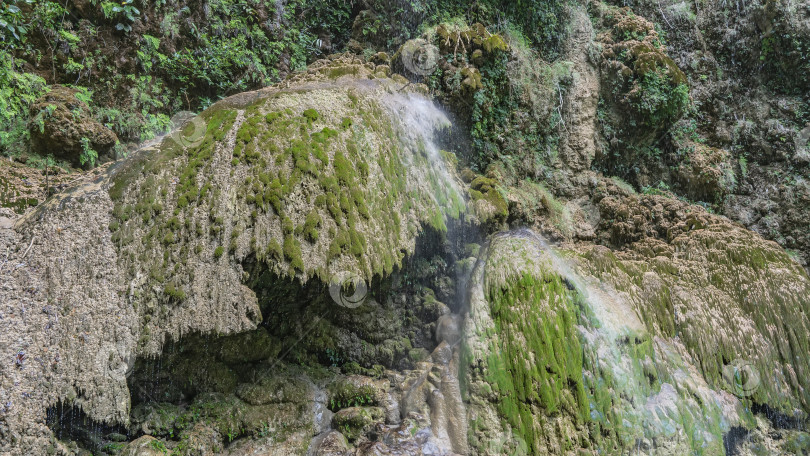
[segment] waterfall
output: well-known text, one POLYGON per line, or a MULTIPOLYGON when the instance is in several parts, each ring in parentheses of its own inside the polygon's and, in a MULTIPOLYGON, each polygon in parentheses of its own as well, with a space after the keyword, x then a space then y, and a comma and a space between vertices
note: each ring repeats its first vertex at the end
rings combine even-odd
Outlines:
POLYGON ((398 133, 404 143, 415 149, 412 155, 418 162, 407 163, 409 171, 425 177, 422 181, 431 187, 433 199, 444 212, 445 217, 457 218, 466 210, 460 182, 448 169, 445 157, 437 144, 434 136, 436 132, 452 128, 451 123, 445 113, 432 101, 425 97, 412 93, 403 94, 399 92, 387 95, 382 101, 388 108, 395 122, 399 126, 398 133), (419 160, 422 156, 426 161, 419 160))

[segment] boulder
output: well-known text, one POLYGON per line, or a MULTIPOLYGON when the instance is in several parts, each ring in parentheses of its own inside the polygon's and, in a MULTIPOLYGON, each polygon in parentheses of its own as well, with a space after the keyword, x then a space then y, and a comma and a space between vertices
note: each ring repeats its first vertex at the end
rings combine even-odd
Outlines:
POLYGON ((89 106, 76 96, 79 91, 59 85, 53 85, 48 93, 41 97, 33 105, 30 111, 34 114, 29 124, 29 130, 31 137, 31 151, 43 156, 51 155, 60 160, 65 160, 75 166, 92 166, 98 158, 109 156, 118 139, 113 131, 92 118, 89 106), (96 152, 94 157, 83 153, 88 149, 96 152))
POLYGON ((334 415, 332 423, 334 427, 342 431, 345 436, 350 440, 355 440, 369 431, 373 428, 375 424, 383 422, 384 414, 383 409, 378 407, 349 407, 341 410, 334 415))
POLYGON ((319 456, 342 456, 349 453, 349 447, 345 436, 344 436, 338 431, 333 430, 320 437, 317 443, 315 454, 319 456))
POLYGON ((166 453, 161 449, 166 447, 161 441, 150 436, 144 435, 128 444, 120 454, 123 456, 161 456, 166 453))

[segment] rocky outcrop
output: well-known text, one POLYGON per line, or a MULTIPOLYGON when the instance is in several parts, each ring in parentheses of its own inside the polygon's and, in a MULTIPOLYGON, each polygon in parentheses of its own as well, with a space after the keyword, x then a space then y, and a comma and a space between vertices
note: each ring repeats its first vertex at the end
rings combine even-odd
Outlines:
MULTIPOLYGON (((375 76, 374 69, 351 57, 338 57, 283 85, 227 99, 215 105, 158 146, 143 149, 92 182, 50 199, 17 223, 14 230, 3 230, 3 251, 9 251, 3 269, 3 357, 20 361, 2 367, 2 450, 20 454, 49 447, 50 433, 45 426, 45 408, 61 401, 79 408, 92 419, 108 423, 128 423, 131 396, 126 381, 137 355, 158 355, 167 343, 193 333, 231 334, 251 330, 274 310, 274 299, 260 302, 247 280, 265 273, 298 281, 345 286, 354 278, 371 279, 389 274, 415 246, 415 236, 425 227, 445 232, 447 222, 464 210, 464 202, 430 137, 448 121, 431 102, 390 79, 375 76)), ((235 380, 230 375, 197 378, 199 390, 229 394, 235 380)), ((220 437, 227 430, 214 426, 220 437)))
POLYGON ((596 448, 606 451, 638 450, 677 455, 699 450, 707 454, 724 454, 733 433, 757 427, 752 410, 771 410, 771 416, 782 416, 801 424, 808 418, 806 352, 810 277, 775 244, 719 217, 662 197, 607 197, 601 201, 604 232, 621 233, 625 248, 621 252, 590 244, 574 245, 558 251, 532 232, 520 231, 494 236, 473 273, 469 309, 466 315, 464 369, 470 400, 468 412, 474 455, 522 451, 534 454, 576 454, 579 448, 596 448), (658 215, 632 214, 647 206, 658 215))
MULTIPOLYGON (((807 234, 808 202, 806 147, 808 68, 810 58, 805 50, 810 40, 806 6, 779 1, 735 5, 714 1, 698 6, 675 2, 642 1, 634 3, 632 13, 601 3, 591 3, 594 16, 609 19, 604 26, 605 34, 632 44, 626 54, 632 56, 637 45, 653 35, 644 33, 631 39, 635 29, 622 28, 625 37, 615 36, 621 23, 654 25, 666 35, 666 43, 657 48, 663 52, 653 60, 663 63, 688 84, 690 102, 681 119, 664 132, 659 124, 637 130, 638 136, 648 141, 644 147, 623 147, 621 133, 633 129, 625 116, 602 127, 607 160, 598 162, 598 170, 627 179, 639 189, 663 189, 702 203, 789 249, 806 266, 809 245, 807 234)), ((605 65, 611 68, 619 54, 610 50, 620 43, 611 41, 605 49, 605 65)), ((661 90, 648 98, 653 104, 674 99, 662 84, 661 90)), ((613 80, 615 72, 602 72, 603 80, 613 80)), ((606 100, 611 96, 603 90, 606 100)))
POLYGON ((665 172, 647 154, 598 155, 597 146, 636 153, 673 126, 686 109, 689 80, 652 23, 623 9, 593 4, 594 24, 577 8, 568 64, 546 65, 519 43, 475 25, 437 25, 422 38, 452 57, 440 62, 442 98, 452 103, 474 100, 482 123, 487 109, 531 107, 526 116, 517 110, 473 134, 484 151, 518 151, 462 174, 467 189, 455 177, 456 158, 433 140, 450 122, 424 94, 428 88, 392 74, 389 57, 331 56, 275 86, 222 100, 153 147, 148 147, 44 202, 13 225, 0 224, 0 343, 0 446, 0 453, 79 452, 74 440, 96 453, 377 455, 381 454, 719 454, 769 449, 806 452, 810 369, 810 277, 780 246, 702 207, 672 197, 664 185, 640 195, 622 180, 600 176, 590 166, 615 159, 616 170, 639 159, 636 185, 663 175, 692 198, 734 198, 734 149, 706 144, 687 131, 673 139, 688 160, 665 172), (557 115, 566 128, 558 157, 546 123, 557 115), (484 87, 511 98, 502 106, 475 97, 484 87), (470 222, 494 233, 482 250, 470 222), (544 230, 557 244, 527 229, 507 230, 527 224, 544 230), (515 127, 531 134, 511 138, 515 127), (596 53, 594 31, 604 46, 596 53))
POLYGON ((36 101, 30 109, 35 114, 29 124, 32 151, 44 157, 50 155, 57 159, 66 160, 74 166, 94 166, 99 157, 109 156, 118 139, 114 132, 93 118, 87 103, 77 98, 77 91, 61 85, 53 85, 47 94, 36 101))

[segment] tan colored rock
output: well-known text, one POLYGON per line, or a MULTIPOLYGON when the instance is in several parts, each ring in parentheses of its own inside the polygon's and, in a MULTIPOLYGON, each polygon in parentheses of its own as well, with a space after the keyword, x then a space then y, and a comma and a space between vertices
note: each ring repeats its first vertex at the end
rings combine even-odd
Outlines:
POLYGON ((332 430, 325 434, 318 442, 315 451, 315 456, 343 456, 349 454, 349 445, 347 439, 339 431, 332 430))
POLYGON ((83 149, 83 141, 87 141, 87 146, 96 151, 99 156, 108 155, 118 139, 114 132, 91 117, 88 105, 76 97, 77 91, 60 85, 52 85, 48 93, 39 99, 32 105, 31 112, 37 113, 29 124, 33 151, 43 156, 51 154, 56 158, 66 160, 76 167, 80 165, 80 156, 83 149))
MULTIPOLYGON (((315 74, 298 74, 277 86, 223 100, 200 118, 213 125, 204 150, 197 149, 194 124, 155 147, 144 148, 104 173, 46 201, 0 234, 0 251, 4 252, 0 296, 0 344, 3 360, 25 355, 25 366, 0 365, 0 400, 4 422, 0 429, 0 453, 37 454, 50 445, 50 432, 44 424, 46 406, 69 400, 96 421, 127 423, 131 398, 126 381, 136 356, 160 354, 167 340, 177 340, 191 333, 228 335, 254 330, 262 317, 255 293, 246 286, 245 260, 258 257, 276 273, 304 282, 315 278, 327 282, 334 271, 353 271, 362 277, 393 270, 414 247, 415 236, 439 209, 432 195, 458 192, 441 158, 434 162, 421 154, 434 129, 448 125, 447 118, 429 100, 388 79, 367 80, 370 71, 361 59, 345 55, 314 65, 315 74), (292 234, 270 202, 258 201, 254 183, 263 185, 261 196, 273 196, 260 175, 271 169, 285 179, 296 167, 293 159, 270 168, 258 162, 274 163, 283 137, 266 131, 246 136, 238 132, 252 121, 264 129, 272 112, 313 131, 326 137, 328 172, 319 180, 309 172, 282 198, 283 215, 293 223, 292 234), (322 187, 341 188, 356 203, 348 209, 358 221, 350 235, 345 213, 336 220, 315 193, 327 194, 322 187), (360 143, 342 125, 347 116, 367 132, 360 143), (404 198, 389 196, 396 192, 424 194, 403 211, 404 198), (313 230, 302 231, 313 211, 322 217, 313 230), (340 174, 334 170, 338 150, 348 162, 340 174), (413 117, 406 108, 416 106, 428 116, 413 117), (243 138, 265 141, 260 148, 242 143, 243 138), (205 159, 190 165, 189 154, 204 153, 205 159), (292 235, 299 250, 281 248, 292 235), (308 109, 319 111, 310 117, 303 116, 308 109), (405 136, 392 134, 399 129, 409 134, 405 136)), ((228 393, 237 385, 223 361, 234 361, 241 342, 208 355, 217 368, 214 377, 194 377, 202 387, 228 393)), ((274 351, 261 349, 246 357, 257 361, 274 351)), ((310 162, 327 166, 310 152, 310 162)), ((196 369, 179 364, 188 373, 196 369)))
POLYGON ((159 440, 147 435, 145 435, 131 442, 124 448, 120 454, 123 456, 163 456, 166 454, 165 450, 165 445, 159 440))

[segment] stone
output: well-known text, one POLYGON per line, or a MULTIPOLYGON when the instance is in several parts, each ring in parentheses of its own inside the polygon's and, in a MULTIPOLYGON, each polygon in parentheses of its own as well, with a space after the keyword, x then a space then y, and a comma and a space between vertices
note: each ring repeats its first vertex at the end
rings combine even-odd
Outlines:
POLYGON ((349 445, 345 436, 336 430, 332 430, 320 437, 316 445, 315 456, 343 456, 347 454, 349 450, 349 445))
POLYGON ((248 403, 253 405, 274 404, 285 402, 304 402, 313 400, 313 392, 309 383, 304 379, 297 377, 283 375, 275 376, 270 373, 266 373, 258 382, 240 384, 236 389, 236 395, 248 403))
POLYGON ((271 336, 266 329, 260 328, 256 330, 228 337, 223 340, 219 355, 220 359, 226 363, 237 363, 254 362, 277 356, 281 350, 281 342, 271 336))
POLYGON ((48 93, 36 101, 31 108, 31 113, 36 113, 29 123, 32 151, 42 156, 53 155, 56 159, 69 161, 73 166, 81 166, 81 155, 85 144, 98 154, 98 158, 109 157, 113 147, 118 141, 117 134, 91 117, 89 106, 76 97, 77 91, 61 85, 52 85, 48 93))
POLYGON ((181 433, 181 440, 186 442, 188 448, 193 449, 196 454, 219 454, 223 449, 223 439, 228 436, 223 436, 216 428, 209 424, 204 422, 197 422, 191 429, 181 433))
POLYGON ((335 414, 332 420, 333 426, 340 431, 351 441, 355 440, 369 431, 378 423, 382 423, 384 418, 384 412, 382 408, 378 407, 351 407, 342 409, 335 414))
POLYGON ((451 314, 445 315, 439 318, 436 331, 436 342, 439 343, 445 341, 452 346, 458 344, 461 338, 461 318, 455 314, 451 314))
POLYGON ((153 437, 145 435, 129 443, 119 454, 122 456, 163 456, 167 453, 160 449, 166 447, 161 441, 153 437))

